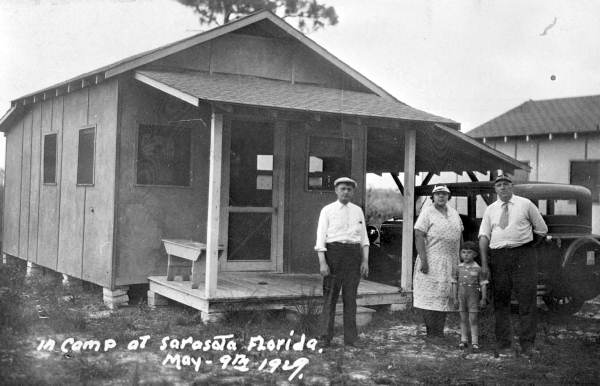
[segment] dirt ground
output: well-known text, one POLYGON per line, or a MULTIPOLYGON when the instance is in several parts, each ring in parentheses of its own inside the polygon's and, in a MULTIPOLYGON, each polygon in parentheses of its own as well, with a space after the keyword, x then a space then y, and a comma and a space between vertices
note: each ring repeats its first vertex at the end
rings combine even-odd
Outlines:
POLYGON ((314 343, 314 315, 309 311, 290 321, 280 312, 227 313, 224 320, 216 324, 204 325, 196 311, 177 304, 150 310, 145 304, 143 287, 135 289, 130 306, 112 311, 103 306, 101 288, 77 281, 62 286, 60 276, 51 273, 26 279, 23 265, 13 263, 0 268, 0 328, 0 379, 2 384, 203 385, 225 384, 272 385, 300 384, 311 385, 440 384, 598 384, 600 377, 600 304, 587 304, 578 316, 560 316, 541 312, 536 346, 539 352, 531 358, 520 357, 518 351, 499 354, 493 350, 492 316, 489 310, 482 314, 481 324, 483 351, 476 354, 456 349, 459 340, 457 315, 450 315, 445 338, 427 339, 417 314, 410 310, 394 313, 378 312, 371 323, 362 329, 358 348, 345 348, 339 335, 328 349, 314 343), (233 334, 221 351, 219 335, 233 334), (265 339, 265 350, 258 351, 256 345, 260 335, 265 339), (189 336, 196 343, 181 348, 182 341, 189 336), (78 341, 88 343, 77 352, 78 341), (303 345, 299 343, 304 331, 306 335, 303 345), (100 342, 99 350, 95 351, 94 341, 100 342), (42 340, 47 346, 39 348, 42 340), (56 344, 47 344, 51 338, 56 344))

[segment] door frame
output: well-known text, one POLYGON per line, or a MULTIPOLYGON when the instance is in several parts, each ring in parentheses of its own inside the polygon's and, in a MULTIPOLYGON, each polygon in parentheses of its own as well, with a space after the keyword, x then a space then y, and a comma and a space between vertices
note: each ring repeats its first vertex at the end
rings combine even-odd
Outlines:
POLYGON ((286 143, 286 132, 287 124, 282 121, 275 121, 267 119, 229 116, 225 119, 223 131, 223 158, 221 200, 221 208, 220 243, 226 247, 219 261, 219 271, 260 271, 283 272, 284 215, 285 211, 285 186, 287 154, 286 143), (273 129, 273 164, 272 203, 271 207, 234 207, 229 205, 230 182, 230 169, 231 131, 233 121, 247 121, 270 124, 273 129), (228 251, 229 213, 272 213, 271 228, 271 237, 270 260, 253 260, 227 261, 228 251))

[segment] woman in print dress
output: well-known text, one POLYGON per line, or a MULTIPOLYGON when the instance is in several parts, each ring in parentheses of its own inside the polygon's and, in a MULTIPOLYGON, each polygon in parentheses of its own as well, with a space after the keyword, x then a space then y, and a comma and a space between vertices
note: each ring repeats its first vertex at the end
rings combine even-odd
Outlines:
POLYGON ((461 246, 463 225, 458 213, 455 209, 447 205, 450 195, 450 191, 445 185, 434 187, 431 198, 434 204, 422 210, 415 224, 415 242, 418 254, 415 264, 413 296, 414 307, 422 310, 428 336, 443 336, 446 313, 456 311, 452 299, 452 274, 458 265, 460 244, 461 246))

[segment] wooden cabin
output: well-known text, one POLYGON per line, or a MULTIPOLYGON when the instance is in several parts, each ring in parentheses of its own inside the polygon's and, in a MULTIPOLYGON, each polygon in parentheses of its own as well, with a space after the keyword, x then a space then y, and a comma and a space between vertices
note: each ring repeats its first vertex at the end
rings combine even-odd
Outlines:
POLYGON ((322 206, 335 200, 332 182, 339 176, 350 176, 360 184, 354 201, 364 207, 366 172, 404 174, 404 210, 402 290, 363 281, 359 290, 359 305, 401 303, 411 291, 415 171, 513 170, 524 165, 460 133, 458 123, 413 108, 395 98, 271 13, 263 11, 152 51, 146 52, 13 100, 0 125, 7 138, 3 253, 104 287, 105 302, 112 304, 127 300, 127 285, 150 282, 150 301, 156 304, 165 296, 200 309, 208 317, 222 303, 236 301, 252 307, 280 306, 321 291, 314 245, 317 219, 322 206), (187 252, 195 262, 193 276, 198 288, 192 288, 187 274, 168 281, 168 260, 175 266, 187 252), (171 241, 173 249, 168 257, 163 240, 171 241))

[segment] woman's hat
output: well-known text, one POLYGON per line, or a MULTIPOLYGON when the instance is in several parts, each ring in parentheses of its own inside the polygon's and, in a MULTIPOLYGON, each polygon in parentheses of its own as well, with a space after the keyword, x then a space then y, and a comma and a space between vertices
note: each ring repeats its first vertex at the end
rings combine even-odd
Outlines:
POLYGON ((433 187, 432 194, 439 192, 445 192, 449 194, 450 194, 450 191, 446 185, 437 185, 433 187))

